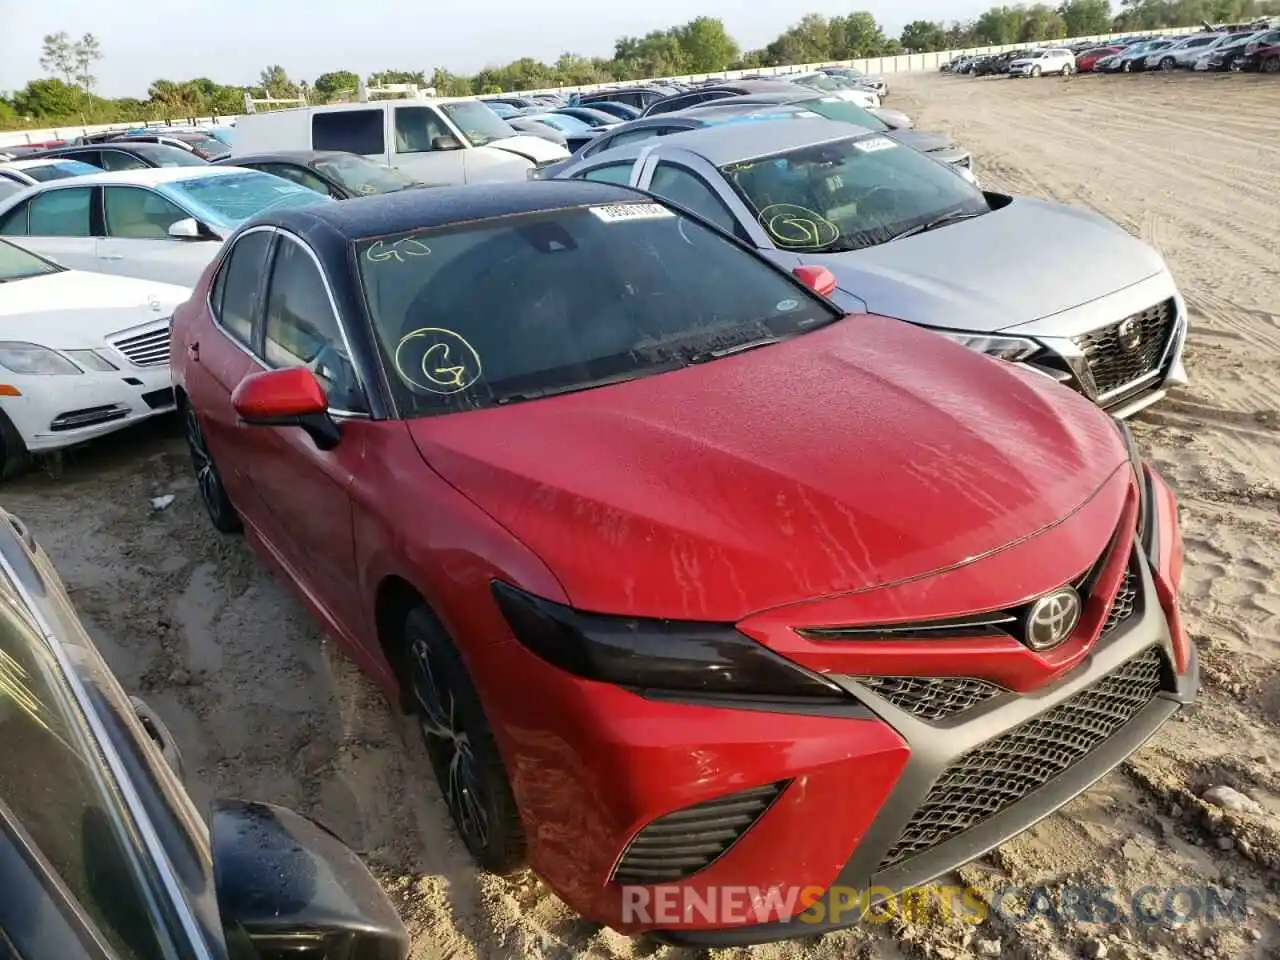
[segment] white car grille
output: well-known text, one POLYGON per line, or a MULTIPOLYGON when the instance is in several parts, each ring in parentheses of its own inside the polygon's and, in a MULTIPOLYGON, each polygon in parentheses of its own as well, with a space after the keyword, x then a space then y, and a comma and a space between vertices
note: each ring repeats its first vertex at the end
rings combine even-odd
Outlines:
POLYGON ((166 319, 161 326, 154 326, 141 332, 132 332, 107 338, 110 345, 135 366, 147 368, 168 365, 171 334, 170 321, 166 319))

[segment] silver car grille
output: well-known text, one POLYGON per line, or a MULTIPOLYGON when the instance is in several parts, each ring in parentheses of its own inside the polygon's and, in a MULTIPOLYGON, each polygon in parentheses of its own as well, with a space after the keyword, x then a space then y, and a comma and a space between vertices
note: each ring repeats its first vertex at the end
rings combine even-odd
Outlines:
POLYGON ((108 339, 111 346, 137 367, 154 367, 166 365, 169 361, 169 353, 171 334, 170 325, 166 322, 163 326, 142 332, 108 339))
POLYGON ((1097 398, 1102 400, 1136 385, 1159 371, 1166 356, 1177 318, 1176 302, 1171 298, 1107 326, 1073 338, 1073 342, 1083 353, 1097 398))

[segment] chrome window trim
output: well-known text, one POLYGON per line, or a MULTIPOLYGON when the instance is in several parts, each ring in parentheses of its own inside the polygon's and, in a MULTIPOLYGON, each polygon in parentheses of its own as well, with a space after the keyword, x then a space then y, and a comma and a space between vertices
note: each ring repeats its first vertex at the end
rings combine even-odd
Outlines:
MULTIPOLYGON (((206 291, 205 304, 215 327, 264 371, 279 369, 272 367, 253 350, 252 346, 242 342, 223 325, 217 312, 212 307, 211 296, 218 277, 241 239, 251 234, 262 232, 278 235, 298 244, 310 258, 320 275, 327 299, 332 310, 341 335, 343 344, 367 400, 370 387, 354 353, 326 272, 319 258, 308 244, 294 233, 271 225, 263 225, 249 228, 236 236, 234 242, 228 245, 220 256, 217 270, 206 291)), ((371 420, 371 412, 329 408, 329 414, 339 420, 361 419, 371 420)), ((265 325, 266 299, 262 305, 263 321, 265 325)), ((269 298, 270 284, 268 275, 266 291, 269 298)))
POLYGON ((0 569, 18 594, 38 631, 52 654, 109 770, 126 808, 158 873, 171 905, 178 917, 190 948, 200 960, 215 960, 198 921, 184 896, 167 853, 120 756, 105 726, 64 648, 36 602, 27 585, 14 569, 8 557, 0 552, 0 569))

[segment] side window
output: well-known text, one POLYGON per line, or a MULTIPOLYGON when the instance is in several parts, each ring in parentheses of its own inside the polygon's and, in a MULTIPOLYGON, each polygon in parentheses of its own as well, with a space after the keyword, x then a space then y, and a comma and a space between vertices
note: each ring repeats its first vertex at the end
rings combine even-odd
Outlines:
POLYGON ((323 195, 330 196, 331 192, 327 184, 315 174, 303 167, 291 164, 275 163, 254 164, 255 168, 264 172, 287 179, 323 195))
POLYGON ((669 132, 674 128, 660 127, 646 127, 616 134, 609 141, 608 148, 612 148, 652 139, 669 132))
POLYGON ((118 150, 102 150, 101 155, 101 164, 107 171, 117 171, 141 169, 147 169, 148 165, 135 156, 118 150))
POLYGON ((257 231, 241 236, 223 263, 211 297, 214 313, 221 326, 233 337, 246 346, 253 342, 253 322, 258 311, 260 280, 266 268, 266 257, 271 235, 268 231, 257 231))
POLYGON ((631 176, 634 165, 633 161, 628 161, 621 163, 614 163, 594 168, 578 175, 580 179, 623 185, 630 185, 631 176))
POLYGON ((347 352, 338 320, 329 299, 320 269, 310 255, 298 242, 282 239, 275 257, 266 308, 264 359, 270 367, 304 366, 311 370, 324 387, 331 405, 340 410, 363 412, 366 408, 352 361, 347 352))
POLYGON ((385 153, 384 122, 384 111, 380 109, 365 110, 343 110, 315 113, 312 118, 312 148, 318 150, 334 150, 366 155, 385 153))
POLYGON ((189 216, 186 212, 158 194, 146 189, 133 187, 108 187, 104 188, 106 224, 107 235, 111 237, 134 239, 169 239, 168 229, 172 224, 189 216))
POLYGON ((78 161, 86 163, 96 167, 103 168, 104 163, 101 152, 97 150, 77 152, 62 155, 64 159, 78 161))
POLYGON ((0 223, 0 235, 15 236, 28 236, 28 210, 30 202, 19 205, 8 213, 0 223))
MULTIPOLYGON (((162 921, 149 915, 144 885, 131 860, 125 814, 81 711, 57 664, 40 637, 6 607, 0 618, 0 743, 0 801, 43 860, 66 887, 103 938, 123 960, 158 960, 165 955, 156 938, 155 929, 162 921)), ((4 897, 16 896, 20 892, 7 888, 4 897)))
POLYGON ((426 107, 395 107, 395 152, 400 154, 430 152, 436 148, 432 144, 437 138, 451 135, 450 131, 433 109, 426 107))
POLYGON ((739 226, 730 211, 703 178, 688 169, 667 163, 660 162, 657 166, 649 188, 651 192, 665 198, 698 214, 727 232, 734 233, 739 226))
POLYGON ((29 215, 28 232, 32 236, 91 237, 90 222, 90 203, 92 191, 88 188, 50 190, 32 198, 29 204, 29 215))

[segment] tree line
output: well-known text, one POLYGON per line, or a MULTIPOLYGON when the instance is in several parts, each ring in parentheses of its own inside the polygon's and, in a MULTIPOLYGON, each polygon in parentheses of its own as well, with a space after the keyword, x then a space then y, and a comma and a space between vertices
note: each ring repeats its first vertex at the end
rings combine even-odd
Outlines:
MULTIPOLYGON (((897 38, 888 36, 870 13, 861 11, 842 16, 806 15, 761 49, 743 51, 718 18, 698 17, 682 25, 617 40, 611 57, 589 57, 567 52, 550 64, 528 57, 467 76, 438 67, 433 70, 382 70, 363 79, 370 86, 405 82, 435 88, 440 96, 463 96, 511 91, 832 61, 981 46, 1039 42, 1075 36, 1245 20, 1278 9, 1276 0, 1122 0, 1118 12, 1105 0, 1064 0, 1055 7, 1045 3, 994 6, 972 20, 947 22, 918 20, 908 24, 897 38)), ((97 96, 93 68, 103 57, 101 46, 91 33, 75 41, 64 31, 44 37, 40 63, 47 75, 10 94, 0 94, 0 129, 241 114, 246 92, 256 98, 304 98, 313 103, 354 99, 361 77, 343 68, 322 73, 309 82, 291 78, 280 64, 264 68, 255 86, 226 85, 207 78, 153 81, 145 98, 97 96)))

